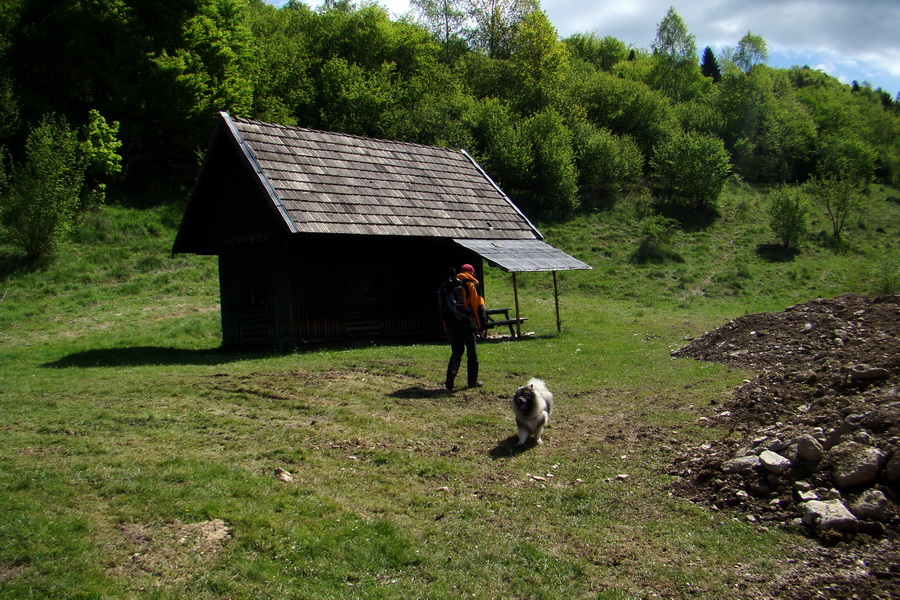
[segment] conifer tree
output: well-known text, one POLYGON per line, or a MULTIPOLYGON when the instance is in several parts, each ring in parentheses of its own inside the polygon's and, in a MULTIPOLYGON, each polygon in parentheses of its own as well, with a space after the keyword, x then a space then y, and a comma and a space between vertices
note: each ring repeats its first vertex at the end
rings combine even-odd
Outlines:
POLYGON ((703 52, 701 63, 701 72, 706 77, 712 78, 714 83, 718 83, 721 79, 721 71, 713 51, 708 45, 703 52))

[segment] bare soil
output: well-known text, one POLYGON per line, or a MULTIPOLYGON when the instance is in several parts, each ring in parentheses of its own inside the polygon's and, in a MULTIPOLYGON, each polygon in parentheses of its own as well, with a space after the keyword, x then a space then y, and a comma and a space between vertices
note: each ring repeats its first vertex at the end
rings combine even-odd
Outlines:
POLYGON ((900 598, 900 520, 897 509, 900 481, 890 481, 884 471, 863 489, 836 490, 846 503, 872 487, 882 492, 891 502, 888 518, 878 522, 861 522, 857 534, 826 535, 816 538, 816 546, 798 537, 815 535, 800 523, 799 489, 810 487, 836 492, 826 458, 814 468, 793 468, 780 477, 748 482, 747 476, 723 472, 722 463, 739 455, 746 449, 768 444, 788 445, 802 434, 816 435, 821 439, 849 434, 860 436, 890 457, 900 450, 900 295, 870 299, 859 295, 846 295, 831 299, 820 299, 791 307, 782 312, 752 314, 737 318, 674 352, 674 356, 729 364, 760 373, 734 390, 729 400, 700 421, 715 427, 717 437, 700 446, 680 449, 670 471, 680 477, 673 490, 680 496, 766 527, 781 527, 798 535, 797 553, 771 581, 772 598, 803 599, 900 598), (859 377, 857 373, 876 370, 880 376, 870 379, 859 377))

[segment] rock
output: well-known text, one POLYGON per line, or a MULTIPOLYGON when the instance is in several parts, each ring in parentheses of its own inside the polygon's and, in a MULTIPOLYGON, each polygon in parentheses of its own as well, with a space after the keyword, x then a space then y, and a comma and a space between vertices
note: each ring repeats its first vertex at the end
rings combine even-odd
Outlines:
POLYGON ((824 455, 824 450, 820 442, 810 435, 805 434, 796 439, 797 447, 797 455, 801 460, 810 461, 820 461, 824 455))
POLYGON ((759 456, 751 455, 729 460, 722 463, 722 470, 728 473, 748 473, 753 471, 761 465, 761 460, 759 456))
POLYGON ((832 474, 834 481, 838 486, 846 488, 871 482, 875 480, 879 470, 885 461, 885 454, 876 447, 860 444, 851 440, 837 445, 829 451, 828 458, 833 461, 832 474))
POLYGON ((279 467, 274 470, 275 477, 282 481, 290 483, 294 481, 293 476, 283 468, 279 467))
POLYGON ((853 381, 863 380, 884 379, 890 377, 890 372, 886 369, 878 367, 873 367, 863 364, 858 364, 850 368, 850 376, 853 381))
POLYGON ((855 533, 858 528, 858 520, 840 500, 820 501, 814 500, 806 502, 801 505, 801 516, 803 523, 820 535, 824 532, 833 531, 844 533, 855 533))
POLYGON ((883 522, 889 520, 890 502, 881 491, 874 489, 870 489, 857 499, 850 507, 851 512, 858 518, 863 520, 883 522))
POLYGON ((890 483, 894 483, 900 480, 900 451, 895 449, 892 456, 887 462, 885 469, 885 476, 890 483))
POLYGON ((786 458, 776 453, 769 450, 764 450, 759 457, 761 463, 764 468, 773 473, 781 474, 788 470, 791 466, 791 462, 786 458))

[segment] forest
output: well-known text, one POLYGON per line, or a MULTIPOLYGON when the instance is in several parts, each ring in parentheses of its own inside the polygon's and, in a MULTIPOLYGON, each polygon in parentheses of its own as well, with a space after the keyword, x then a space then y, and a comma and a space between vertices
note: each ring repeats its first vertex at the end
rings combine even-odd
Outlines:
POLYGON ((900 99, 864 83, 848 85, 803 65, 784 70, 767 66, 767 41, 750 32, 716 55, 709 46, 702 51, 674 7, 658 17, 656 38, 650 48, 633 47, 598 30, 561 39, 536 0, 416 0, 411 15, 395 20, 378 4, 331 0, 316 9, 294 0, 279 8, 256 0, 9 0, 0 6, 0 192, 6 236, 32 257, 49 253, 74 216, 112 197, 135 204, 186 199, 219 111, 258 120, 467 150, 526 213, 554 217, 608 206, 628 196, 674 219, 716 210, 716 200, 727 180, 773 185, 785 246, 793 244, 810 191, 834 217, 834 235, 839 237, 843 210, 864 201, 869 183, 900 185, 900 99))

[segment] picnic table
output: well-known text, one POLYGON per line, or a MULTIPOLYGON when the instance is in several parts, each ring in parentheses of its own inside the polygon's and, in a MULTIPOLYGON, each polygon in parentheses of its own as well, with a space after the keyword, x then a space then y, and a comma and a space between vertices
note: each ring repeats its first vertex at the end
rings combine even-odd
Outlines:
POLYGON ((486 309, 487 321, 485 325, 485 330, 497 327, 504 326, 508 326, 511 337, 518 337, 512 326, 518 326, 528 319, 525 317, 510 317, 510 312, 513 308, 494 308, 492 309, 486 309), (503 319, 498 319, 493 317, 502 315, 503 319))

